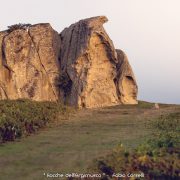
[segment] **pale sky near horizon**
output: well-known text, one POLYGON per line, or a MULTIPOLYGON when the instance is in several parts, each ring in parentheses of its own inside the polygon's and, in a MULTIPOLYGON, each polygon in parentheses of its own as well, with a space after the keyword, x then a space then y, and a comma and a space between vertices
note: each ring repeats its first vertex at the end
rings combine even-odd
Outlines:
POLYGON ((56 31, 61 32, 64 28, 77 21, 89 17, 103 15, 107 16, 109 20, 104 26, 111 39, 113 40, 115 47, 124 50, 128 57, 136 76, 139 88, 139 99, 148 101, 170 103, 176 103, 180 104, 180 0, 73 0, 28 0, 17 0, 13 1, 7 0, 5 1, 1 1, 0 22, 0 31, 4 30, 9 25, 20 23, 36 23, 49 22, 56 31))

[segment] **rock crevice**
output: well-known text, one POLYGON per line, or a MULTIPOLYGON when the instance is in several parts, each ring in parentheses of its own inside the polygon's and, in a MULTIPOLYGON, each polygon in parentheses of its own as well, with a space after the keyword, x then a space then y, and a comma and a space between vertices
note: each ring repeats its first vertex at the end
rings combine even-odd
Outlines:
POLYGON ((51 83, 47 70, 46 72, 46 69, 43 63, 42 62, 39 52, 39 47, 37 47, 34 41, 30 31, 30 28, 28 27, 27 31, 32 43, 32 44, 34 47, 38 56, 40 63, 47 77, 47 80, 50 85, 54 95, 57 100, 58 98, 58 96, 55 91, 53 87, 52 81, 51 83))

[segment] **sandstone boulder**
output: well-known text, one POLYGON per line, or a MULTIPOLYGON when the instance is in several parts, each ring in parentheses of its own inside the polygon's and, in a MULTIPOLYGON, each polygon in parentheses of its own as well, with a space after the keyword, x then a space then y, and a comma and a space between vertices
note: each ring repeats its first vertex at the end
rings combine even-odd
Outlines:
POLYGON ((61 47, 60 61, 61 69, 61 86, 60 84, 61 92, 61 96, 65 103, 70 105, 74 105, 80 107, 86 107, 88 108, 93 107, 110 106, 122 103, 127 103, 133 104, 137 103, 136 99, 137 93, 137 87, 133 73, 131 68, 125 55, 124 54, 123 59, 119 53, 117 53, 111 40, 103 28, 103 24, 107 22, 107 18, 103 16, 98 16, 100 17, 96 17, 83 20, 71 25, 70 27, 64 29, 60 35, 62 44, 61 47))
POLYGON ((5 31, 0 33, 0 99, 6 99, 29 98, 34 100, 43 101, 45 100, 52 101, 58 100, 59 95, 56 87, 54 83, 54 79, 58 76, 59 72, 58 58, 60 49, 60 39, 58 33, 52 29, 52 27, 48 24, 36 24, 38 25, 29 26, 22 28, 18 28, 5 31))
POLYGON ((109 106, 114 105, 119 103, 114 82, 114 79, 116 75, 116 71, 117 55, 112 42, 104 30, 103 25, 107 20, 107 18, 103 16, 104 17, 96 17, 83 20, 80 21, 63 30, 61 34, 60 33, 62 43, 61 50, 61 63, 61 72, 62 76, 66 77, 68 82, 70 82, 65 85, 69 87, 67 89, 65 86, 62 96, 67 104, 74 105, 81 107, 94 107, 109 106))

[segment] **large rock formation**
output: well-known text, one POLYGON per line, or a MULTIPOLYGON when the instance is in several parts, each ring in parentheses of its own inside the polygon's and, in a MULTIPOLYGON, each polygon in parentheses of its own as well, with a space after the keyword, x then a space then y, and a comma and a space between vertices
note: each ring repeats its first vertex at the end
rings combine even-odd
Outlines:
POLYGON ((13 26, 7 31, 0 32, 0 99, 7 99, 28 98, 40 101, 44 100, 53 101, 59 100, 69 105, 88 108, 95 107, 109 106, 123 103, 124 104, 137 104, 137 86, 135 78, 126 56, 121 50, 115 50, 114 45, 105 31, 102 25, 107 21, 107 17, 102 16, 82 20, 63 30, 59 35, 49 24, 25 25, 19 27, 13 26))
POLYGON ((35 100, 50 100, 54 101, 59 98, 58 91, 54 83, 54 79, 59 73, 59 66, 58 59, 60 47, 60 39, 58 33, 52 29, 52 27, 48 24, 39 24, 37 25, 20 27, 18 28, 12 28, 6 31, 0 33, 0 99, 6 99, 29 98, 35 100))
POLYGON ((77 105, 80 107, 94 107, 109 106, 121 103, 127 103, 133 104, 137 103, 136 99, 137 91, 137 87, 134 76, 131 69, 127 59, 125 56, 117 55, 117 53, 112 42, 102 26, 107 21, 107 17, 101 16, 78 21, 80 22, 74 24, 67 28, 60 34, 62 43, 60 56, 61 62, 61 73, 62 79, 67 79, 64 83, 64 80, 61 85, 63 91, 62 97, 67 104, 73 105, 77 105))

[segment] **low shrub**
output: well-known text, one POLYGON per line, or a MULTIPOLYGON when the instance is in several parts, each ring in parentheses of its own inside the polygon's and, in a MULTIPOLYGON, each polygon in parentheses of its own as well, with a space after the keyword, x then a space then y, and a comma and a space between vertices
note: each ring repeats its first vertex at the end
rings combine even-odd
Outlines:
MULTIPOLYGON (((179 158, 180 150, 175 148, 171 149, 167 149, 161 148, 157 150, 156 151, 156 155, 147 153, 148 154, 142 154, 137 151, 139 150, 136 150, 132 152, 128 151, 122 146, 114 149, 111 154, 107 155, 106 157, 95 160, 93 164, 90 168, 90 172, 104 173, 104 177, 101 179, 110 179, 115 177, 115 174, 126 174, 125 179, 127 178, 128 179, 127 175, 130 173, 135 174, 144 174, 144 179, 178 179, 180 174, 180 165, 179 158)), ((140 179, 138 178, 133 178, 136 179, 140 179)))
MULTIPOLYGON (((92 172, 104 173, 104 177, 101 179, 113 179, 114 174, 120 173, 124 174, 133 173, 144 173, 144 179, 180 179, 180 146, 179 142, 180 136, 180 113, 172 113, 170 114, 161 116, 157 119, 151 123, 151 127, 156 128, 157 133, 153 137, 146 141, 142 144, 138 146, 135 150, 131 151, 128 150, 121 145, 117 146, 109 155, 96 159, 89 169, 92 172)), ((126 175, 124 179, 129 179, 126 175)), ((137 177, 133 179, 141 179, 137 177)))
POLYGON ((59 118, 64 116, 67 112, 67 108, 59 103, 51 102, 38 102, 22 99, 18 100, 4 100, 0 101, 0 142, 13 141, 17 138, 19 138, 23 136, 23 135, 27 135, 31 134, 35 132, 39 129, 46 126, 49 122, 53 122, 59 118))
POLYGON ((30 26, 31 26, 31 24, 27 24, 19 23, 20 24, 16 24, 9 26, 8 27, 8 32, 10 33, 14 31, 14 30, 23 29, 24 29, 24 30, 30 26))

